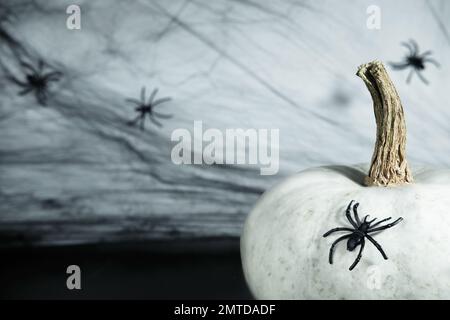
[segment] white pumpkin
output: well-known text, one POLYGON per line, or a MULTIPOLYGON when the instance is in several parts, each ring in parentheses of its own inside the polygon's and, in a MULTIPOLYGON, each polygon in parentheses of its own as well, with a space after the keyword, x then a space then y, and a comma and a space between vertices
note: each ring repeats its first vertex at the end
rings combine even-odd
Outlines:
POLYGON ((244 273, 248 284, 254 296, 260 299, 450 299, 450 170, 437 170, 423 167, 411 172, 406 161, 405 150, 406 132, 400 99, 382 64, 376 61, 361 66, 357 74, 363 79, 372 95, 377 123, 377 140, 371 165, 343 166, 333 166, 310 169, 296 174, 263 195, 247 218, 241 239, 241 253, 244 273), (372 234, 374 239, 381 245, 388 258, 384 259, 380 252, 370 241, 366 241, 361 259, 353 270, 348 271, 358 254, 360 246, 351 252, 347 250, 346 241, 338 242, 333 257, 333 263, 329 264, 329 251, 332 243, 341 236, 350 232, 336 232, 325 238, 324 233, 336 227, 352 228, 344 213, 351 199, 360 203, 358 210, 361 218, 367 215, 378 220, 393 217, 382 226, 402 216, 404 220, 388 229, 372 234))

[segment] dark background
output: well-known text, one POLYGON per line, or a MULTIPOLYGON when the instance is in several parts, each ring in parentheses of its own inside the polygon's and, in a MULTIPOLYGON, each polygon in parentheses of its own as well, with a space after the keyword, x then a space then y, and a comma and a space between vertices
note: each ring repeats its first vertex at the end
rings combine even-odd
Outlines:
POLYGON ((107 245, 91 245, 0 250, 2 261, 0 279, 1 287, 0 298, 27 299, 252 299, 251 295, 247 288, 243 277, 237 239, 203 239, 198 241, 155 241, 151 243, 135 243, 107 245), (82 290, 67 290, 66 285, 66 267, 75 263, 81 268, 82 290))
POLYGON ((404 105, 408 129, 408 162, 448 167, 450 110, 448 103, 450 48, 450 2, 445 0, 313 1, 294 0, 272 1, 231 0, 115 1, 99 0, 80 2, 82 30, 66 29, 66 8, 72 1, 0 0, 0 298, 225 298, 252 298, 243 279, 239 250, 239 237, 246 217, 260 194, 289 175, 312 166, 368 162, 371 158, 375 136, 375 124, 370 96, 355 72, 359 64, 378 59, 386 63, 404 105), (179 127, 193 131, 193 122, 201 120, 209 128, 280 129, 280 171, 274 176, 261 176, 257 166, 237 165, 174 165, 169 157, 172 148, 171 133, 179 127), (136 114, 125 98, 138 98, 142 85, 150 91, 159 87, 158 97, 170 96, 173 100, 161 106, 161 110, 174 116, 158 127, 147 121, 145 131, 127 124, 136 114), (47 69, 62 72, 62 78, 51 85, 46 106, 40 105, 32 93, 19 95, 21 88, 17 81, 25 81, 27 74, 22 62, 35 66, 43 59, 47 69), (411 39, 417 42, 421 53, 431 49, 440 67, 427 64, 422 74, 430 83, 426 84, 416 76, 406 83, 409 70, 393 70, 388 63, 402 61, 408 50, 400 44, 411 39), (80 265, 82 273, 82 290, 78 292, 65 289, 66 269, 69 264, 80 265), (381 11, 381 29, 372 31, 366 27, 369 5, 377 5, 381 11))

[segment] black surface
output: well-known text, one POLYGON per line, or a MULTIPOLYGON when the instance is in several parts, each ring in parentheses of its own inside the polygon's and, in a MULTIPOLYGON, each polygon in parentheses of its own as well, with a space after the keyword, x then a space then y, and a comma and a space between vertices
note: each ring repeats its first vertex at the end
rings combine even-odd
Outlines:
POLYGON ((194 241, 184 240, 131 244, 119 244, 25 248, 12 248, 0 250, 1 259, 0 274, 1 289, 0 294, 1 299, 177 299, 251 299, 251 295, 245 283, 242 271, 238 239, 203 239, 194 241), (81 270, 82 290, 67 290, 66 285, 66 267, 72 264, 80 265, 81 270))

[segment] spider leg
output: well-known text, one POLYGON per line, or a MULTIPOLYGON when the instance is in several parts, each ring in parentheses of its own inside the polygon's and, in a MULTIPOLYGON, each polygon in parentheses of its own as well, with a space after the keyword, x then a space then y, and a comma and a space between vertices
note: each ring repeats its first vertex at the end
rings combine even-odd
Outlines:
POLYGON ((373 225, 369 227, 369 229, 373 228, 378 225, 382 223, 383 222, 387 221, 391 219, 391 217, 384 219, 379 221, 373 225))
POLYGON ((379 227, 377 228, 371 229, 367 232, 370 233, 371 233, 383 230, 390 228, 394 226, 403 220, 403 218, 401 217, 399 218, 393 222, 384 226, 379 227))
POLYGON ((369 235, 366 234, 367 239, 373 243, 375 247, 379 250, 385 260, 389 259, 388 258, 381 246, 378 242, 369 235))
POLYGON ((141 102, 135 99, 131 98, 127 98, 126 100, 125 98, 125 101, 133 103, 139 106, 140 104, 141 106, 141 102))
POLYGON ((53 82, 58 81, 60 80, 60 76, 51 76, 53 77, 45 78, 45 81, 49 82, 53 82))
POLYGON ((422 58, 433 53, 431 50, 429 50, 419 55, 419 57, 423 57, 422 58))
POLYGON ((148 104, 153 105, 155 104, 152 103, 155 97, 159 90, 158 88, 155 88, 152 92, 149 98, 148 103, 148 104))
POLYGON ((359 262, 362 256, 362 252, 363 252, 365 245, 365 241, 362 237, 360 250, 357 257, 353 263, 349 268, 350 271, 354 269, 359 262))
POLYGON ((36 91, 36 97, 37 101, 40 105, 44 106, 46 105, 47 95, 45 91, 46 90, 40 90, 36 91))
POLYGON ((48 81, 55 81, 59 80, 59 79, 62 75, 62 73, 58 71, 53 71, 55 72, 51 72, 45 75, 44 74, 44 79, 48 81))
POLYGON ((375 218, 373 219, 369 221, 368 220, 369 225, 375 221, 376 221, 377 218, 375 218))
POLYGON ((323 237, 326 237, 331 234, 338 231, 347 231, 352 232, 355 230, 348 228, 344 228, 338 227, 340 228, 335 228, 330 230, 323 235, 323 237))
POLYGON ((28 71, 30 71, 35 74, 39 74, 38 70, 37 70, 30 64, 26 62, 21 62, 20 64, 24 69, 28 69, 28 71))
POLYGON ((141 103, 144 104, 145 104, 145 99, 146 89, 144 85, 141 89, 140 98, 141 96, 141 103))
POLYGON ((18 95, 22 96, 28 93, 33 90, 33 87, 29 86, 27 86, 27 87, 19 92, 18 91, 18 95))
POLYGON ((424 62, 429 62, 433 64, 437 67, 438 67, 439 69, 440 65, 435 59, 430 58, 426 58, 425 57, 424 62))
POLYGON ((410 45, 410 43, 405 42, 401 42, 401 45, 407 48, 409 52, 409 55, 413 55, 413 49, 410 45))
POLYGON ((156 117, 158 117, 164 119, 169 119, 173 117, 173 115, 165 114, 164 114, 157 112, 153 111, 153 115, 156 117))
POLYGON ((141 131, 144 131, 145 129, 145 114, 143 114, 140 119, 140 127, 141 131))
POLYGON ((329 263, 332 264, 333 262, 332 257, 333 259, 333 256, 334 250, 336 246, 339 242, 348 238, 352 235, 350 234, 348 235, 346 235, 342 236, 333 242, 330 249, 329 254, 329 263))
POLYGON ((6 77, 10 80, 16 84, 23 87, 28 87, 29 85, 25 82, 23 82, 19 80, 12 76, 8 76, 10 77, 6 77))
POLYGON ((39 59, 38 64, 38 73, 41 73, 43 71, 44 67, 44 61, 41 59, 39 59))
POLYGON ((353 220, 350 214, 350 210, 353 202, 355 201, 353 200, 352 199, 348 206, 346 210, 346 216, 348 220, 355 229, 358 229, 358 225, 353 220))
POLYGON ((412 39, 410 39, 409 42, 411 43, 413 50, 412 52, 415 57, 417 55, 419 51, 419 47, 416 41, 412 39))
POLYGON ((157 126, 160 127, 162 127, 162 124, 153 117, 154 116, 149 115, 150 120, 157 126))
POLYGON ((154 102, 153 102, 152 106, 154 107, 162 103, 172 100, 172 98, 168 97, 164 98, 158 99, 154 102))
POLYGON ((127 125, 134 125, 138 122, 141 117, 141 115, 138 115, 137 117, 132 120, 127 122, 127 125))
POLYGON ((366 223, 370 224, 369 225, 377 219, 378 218, 371 219, 373 220, 367 221, 367 220, 370 216, 371 215, 367 215, 364 217, 364 221, 362 222, 366 223))
POLYGON ((359 203, 356 203, 353 207, 353 211, 355 218, 357 224, 360 225, 361 225, 361 222, 358 215, 357 208, 359 207, 359 203))
POLYGON ((429 83, 429 82, 421 73, 421 71, 417 71, 416 69, 416 73, 423 82, 428 85, 429 83))
POLYGON ((409 63, 405 62, 401 63, 389 62, 389 65, 396 70, 402 70, 408 67, 409 67, 409 63))
POLYGON ((414 69, 412 69, 409 74, 407 78, 406 83, 408 83, 409 84, 412 78, 413 72, 414 74, 414 69))

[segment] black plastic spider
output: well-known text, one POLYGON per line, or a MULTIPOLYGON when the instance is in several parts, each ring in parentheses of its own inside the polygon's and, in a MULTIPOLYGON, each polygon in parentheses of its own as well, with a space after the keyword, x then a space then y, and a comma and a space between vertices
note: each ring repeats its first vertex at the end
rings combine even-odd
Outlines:
POLYGON ((168 119, 173 115, 162 114, 153 110, 158 105, 171 100, 171 98, 167 97, 154 100, 158 91, 157 87, 153 90, 148 100, 148 103, 145 102, 146 88, 142 86, 140 101, 136 99, 127 99, 125 100, 137 105, 135 109, 139 114, 136 118, 128 122, 129 125, 133 125, 139 122, 141 130, 145 130, 144 129, 145 116, 148 115, 149 119, 158 127, 162 127, 162 124, 155 118, 168 119))
POLYGON ((59 81, 62 73, 58 71, 51 71, 44 74, 45 64, 43 60, 39 60, 37 69, 28 63, 24 62, 20 64, 25 70, 25 81, 19 80, 14 77, 10 77, 11 80, 19 86, 23 88, 18 94, 22 96, 31 92, 34 92, 37 101, 40 105, 45 106, 47 101, 48 95, 48 87, 49 83, 55 81, 59 81))
POLYGON ((403 62, 395 63, 390 61, 390 65, 397 70, 402 70, 406 68, 411 67, 412 69, 409 74, 407 78, 407 83, 411 83, 410 82, 414 73, 416 73, 419 77, 425 84, 429 83, 423 76, 421 73, 425 68, 425 64, 428 62, 434 64, 437 68, 441 65, 434 59, 427 57, 432 54, 432 51, 427 51, 419 55, 419 49, 418 45, 415 40, 410 39, 409 42, 402 42, 401 45, 405 46, 409 51, 403 62))
POLYGON ((348 270, 352 270, 360 261, 365 244, 365 237, 379 250, 383 257, 386 261, 388 258, 379 243, 368 234, 371 233, 378 232, 392 227, 404 219, 401 217, 389 224, 379 227, 375 227, 382 223, 391 219, 391 217, 383 219, 372 225, 376 218, 367 222, 368 215, 366 215, 362 222, 360 221, 357 210, 359 203, 355 203, 353 210, 355 221, 351 216, 350 212, 352 204, 354 201, 353 199, 349 204, 346 210, 346 216, 353 228, 340 227, 332 229, 325 233, 322 237, 326 237, 331 234, 338 231, 347 231, 352 233, 342 236, 333 242, 329 252, 329 263, 332 264, 333 253, 336 246, 340 241, 347 239, 347 251, 353 251, 359 244, 361 247, 358 256, 348 270))

